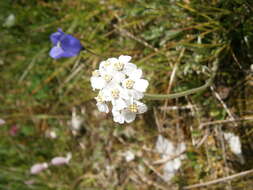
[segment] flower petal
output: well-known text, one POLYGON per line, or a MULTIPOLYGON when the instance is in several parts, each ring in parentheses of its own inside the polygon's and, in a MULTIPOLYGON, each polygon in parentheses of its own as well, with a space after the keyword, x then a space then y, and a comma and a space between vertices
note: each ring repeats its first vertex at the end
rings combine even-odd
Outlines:
POLYGON ((127 123, 130 123, 135 120, 136 116, 136 114, 132 112, 124 111, 123 114, 124 118, 127 123))
POLYGON ((132 71, 133 72, 129 74, 129 77, 134 80, 137 80, 141 78, 142 74, 142 70, 140 69, 134 69, 136 70, 132 71))
POLYGON ((108 113, 109 112, 109 108, 108 108, 107 104, 103 103, 99 103, 95 104, 97 105, 99 111, 102 112, 108 113))
POLYGON ((133 89, 134 90, 132 90, 129 92, 131 97, 132 97, 137 100, 142 99, 144 95, 142 92, 138 91, 133 89))
POLYGON ((127 107, 126 103, 123 99, 119 98, 120 99, 117 99, 113 101, 112 100, 112 104, 115 110, 121 110, 127 107))
POLYGON ((147 111, 147 106, 143 103, 140 102, 136 105, 138 105, 138 113, 141 114, 147 111))
POLYGON ((106 84, 105 80, 101 77, 91 77, 90 82, 91 80, 91 85, 94 91, 96 89, 100 89, 104 88, 104 87, 106 84))
POLYGON ((134 89, 140 91, 141 92, 145 92, 149 84, 147 80, 143 79, 138 79, 140 80, 135 81, 135 83, 133 87, 134 89))
POLYGON ((49 54, 50 56, 51 57, 55 59, 58 59, 63 57, 64 52, 62 48, 58 46, 56 46, 51 49, 49 54))
POLYGON ((130 76, 132 72, 137 69, 137 66, 135 64, 131 63, 125 63, 124 68, 124 73, 129 76, 129 74, 130 76))
POLYGON ((67 34, 63 36, 61 40, 61 44, 62 48, 65 52, 69 52, 70 54, 74 56, 78 54, 83 48, 83 47, 78 39, 72 36, 72 35, 67 34))
POLYGON ((114 123, 115 122, 122 124, 124 123, 124 118, 122 114, 118 111, 113 109, 112 111, 114 123))
POLYGON ((60 29, 58 29, 58 31, 50 35, 50 39, 54 46, 56 46, 58 42, 59 42, 63 35, 65 35, 65 33, 60 29))
POLYGON ((132 57, 130 56, 123 55, 119 56, 119 61, 125 63, 129 62, 130 61, 132 57))

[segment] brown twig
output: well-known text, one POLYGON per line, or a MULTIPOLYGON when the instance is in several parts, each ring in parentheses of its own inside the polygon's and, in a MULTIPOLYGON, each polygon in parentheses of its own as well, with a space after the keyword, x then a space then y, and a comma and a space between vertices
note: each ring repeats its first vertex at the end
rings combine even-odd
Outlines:
POLYGON ((210 122, 202 123, 200 124, 199 128, 201 129, 206 126, 212 125, 223 124, 233 122, 239 122, 247 120, 253 120, 253 117, 243 117, 245 118, 236 119, 232 121, 231 119, 225 120, 219 120, 210 122))
POLYGON ((234 178, 241 177, 247 175, 251 173, 253 173, 253 169, 249 170, 242 172, 232 175, 225 177, 210 181, 206 182, 193 185, 188 185, 190 186, 183 187, 183 190, 186 190, 196 188, 212 185, 219 183, 220 183, 233 180, 234 178))
POLYGON ((215 86, 210 86, 210 88, 213 92, 216 98, 217 98, 224 108, 229 116, 231 121, 232 121, 235 127, 239 126, 238 125, 238 124, 234 122, 235 120, 234 116, 233 115, 229 109, 228 108, 224 101, 222 99, 218 92, 217 93, 214 87, 215 86))

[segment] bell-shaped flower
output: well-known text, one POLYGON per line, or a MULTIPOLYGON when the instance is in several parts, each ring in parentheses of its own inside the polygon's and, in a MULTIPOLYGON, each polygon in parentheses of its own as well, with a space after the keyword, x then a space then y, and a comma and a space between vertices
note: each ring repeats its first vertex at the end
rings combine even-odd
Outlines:
POLYGON ((79 53, 83 48, 83 47, 78 39, 73 36, 69 34, 64 33, 61 29, 58 29, 58 31, 50 35, 50 39, 53 45, 53 46, 49 53, 52 58, 57 59, 67 57, 72 57, 78 55, 79 53))
POLYGON ((33 165, 30 170, 30 173, 33 174, 37 174, 48 168, 48 164, 46 163, 38 163, 34 165, 33 165))

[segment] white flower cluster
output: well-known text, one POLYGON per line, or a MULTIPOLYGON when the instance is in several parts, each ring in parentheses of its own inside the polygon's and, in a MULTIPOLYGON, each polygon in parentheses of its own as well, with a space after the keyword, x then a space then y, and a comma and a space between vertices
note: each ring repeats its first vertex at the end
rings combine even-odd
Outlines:
POLYGON ((136 65, 130 62, 131 58, 130 56, 122 55, 117 58, 110 58, 100 63, 99 69, 94 71, 90 80, 93 90, 99 90, 98 96, 95 98, 97 102, 97 106, 100 112, 108 113, 110 110, 108 104, 111 101, 112 108, 113 120, 118 123, 122 124, 125 122, 129 123, 135 120, 137 114, 143 113, 147 111, 147 106, 138 100, 143 98, 145 92, 148 86, 148 81, 142 78, 142 70, 138 69, 136 65))

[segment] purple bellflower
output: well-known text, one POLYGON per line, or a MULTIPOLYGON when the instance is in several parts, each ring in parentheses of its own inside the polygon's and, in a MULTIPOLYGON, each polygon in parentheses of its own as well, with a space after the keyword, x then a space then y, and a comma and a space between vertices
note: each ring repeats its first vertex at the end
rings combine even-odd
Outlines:
POLYGON ((53 45, 53 47, 50 51, 50 56, 55 59, 70 57, 72 57, 78 55, 81 50, 84 49, 79 40, 71 35, 63 32, 62 29, 58 29, 58 31, 50 35, 50 39, 53 45))

